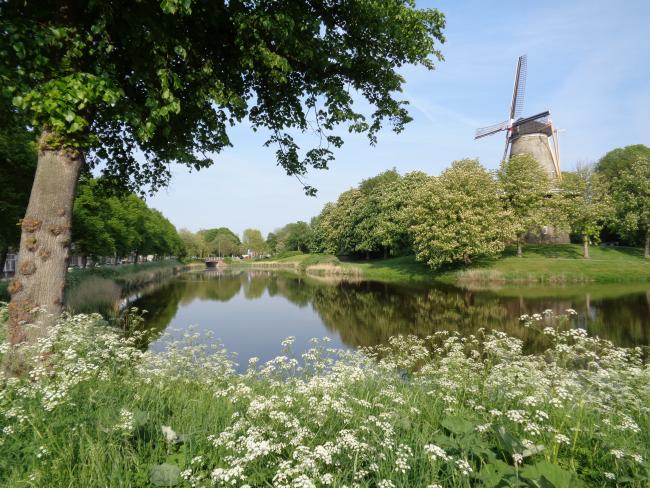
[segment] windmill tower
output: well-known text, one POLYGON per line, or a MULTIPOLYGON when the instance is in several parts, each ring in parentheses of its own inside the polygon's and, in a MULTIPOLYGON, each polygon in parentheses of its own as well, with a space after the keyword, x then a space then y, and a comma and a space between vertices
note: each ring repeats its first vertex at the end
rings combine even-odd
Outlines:
POLYGON ((526 54, 518 58, 511 105, 509 119, 503 122, 486 127, 477 129, 475 139, 485 137, 502 131, 506 131, 506 142, 503 159, 509 158, 515 155, 524 153, 532 155, 546 170, 551 178, 555 181, 561 179, 559 144, 557 132, 552 123, 549 110, 532 116, 523 118, 521 116, 523 109, 526 79, 527 61, 526 54))

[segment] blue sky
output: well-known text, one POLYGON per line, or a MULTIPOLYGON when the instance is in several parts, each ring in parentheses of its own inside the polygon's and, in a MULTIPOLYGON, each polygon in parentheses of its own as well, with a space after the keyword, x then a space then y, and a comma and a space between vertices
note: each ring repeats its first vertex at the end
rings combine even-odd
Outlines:
POLYGON ((433 72, 413 67, 402 70, 407 82, 403 96, 410 101, 413 120, 402 134, 383 132, 378 145, 371 148, 364 137, 349 135, 328 171, 311 171, 307 182, 319 189, 317 198, 305 196, 298 181, 277 168, 272 149, 262 147, 265 138, 242 125, 232 132, 233 147, 216 156, 213 167, 192 174, 182 167, 174 168, 170 186, 147 200, 150 205, 162 211, 178 228, 198 229, 225 226, 240 234, 247 227, 259 228, 265 234, 289 222, 309 219, 320 212, 323 205, 365 178, 394 167, 401 172, 418 170, 437 175, 455 159, 477 156, 485 167, 497 168, 505 142, 502 134, 474 141, 474 129, 507 119, 516 60, 520 54, 528 54, 528 75, 523 116, 550 109, 555 126, 559 127, 563 169, 572 169, 578 161, 594 161, 613 148, 638 143, 650 145, 650 1, 499 1, 449 1, 435 2, 421 1, 418 6, 438 8, 447 15, 446 43, 440 47, 446 59, 433 72))

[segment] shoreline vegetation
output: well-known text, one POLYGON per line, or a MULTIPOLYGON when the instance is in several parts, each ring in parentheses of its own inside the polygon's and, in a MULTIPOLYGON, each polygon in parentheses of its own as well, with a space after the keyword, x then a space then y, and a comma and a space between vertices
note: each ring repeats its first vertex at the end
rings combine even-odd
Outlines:
MULTIPOLYGON (((72 309, 79 311, 79 305, 83 304, 87 298, 91 298, 97 295, 109 297, 113 300, 120 297, 123 293, 135 290, 150 283, 192 267, 193 263, 185 264, 177 260, 166 260, 111 266, 107 265, 83 268, 74 268, 67 272, 65 286, 66 293, 76 289, 74 302, 72 309), (84 294, 79 292, 83 285, 84 294)), ((8 301, 10 297, 7 288, 9 281, 0 281, 0 301, 8 301)))
POLYGON ((246 262, 239 261, 228 264, 234 267, 240 266, 269 269, 286 269, 316 275, 335 275, 343 277, 400 283, 417 283, 436 282, 476 288, 503 285, 552 285, 598 283, 650 282, 650 260, 644 259, 642 249, 629 247, 593 247, 589 259, 582 258, 582 245, 566 244, 548 245, 527 245, 522 258, 516 256, 516 249, 510 249, 500 258, 479 261, 467 267, 434 271, 424 264, 416 261, 414 256, 410 256, 364 261, 342 261, 332 255, 295 253, 284 257, 246 262))
MULTIPOLYGON (((500 332, 483 330, 466 337, 441 330, 426 338, 398 335, 382 346, 356 351, 331 350, 326 339, 312 341, 312 348, 297 356, 292 351, 293 337, 283 342, 284 354, 264 364, 250 358, 246 373, 236 373, 232 357, 218 344, 191 331, 160 353, 136 349, 137 334, 126 338, 96 315, 62 315, 46 342, 32 346, 47 350, 46 361, 24 378, 6 378, 0 384, 0 486, 166 486, 191 487, 227 486, 328 487, 453 487, 544 486, 562 488, 589 486, 648 486, 650 466, 650 369, 643 363, 641 350, 620 348, 568 325, 570 310, 565 315, 555 316, 549 311, 522 318, 521 326, 536 330, 549 345, 543 354, 524 354, 522 341, 500 332)), ((0 331, 7 316, 6 308, 0 306, 0 331)))
MULTIPOLYGON (((78 313, 91 313, 100 310, 106 311, 117 305, 124 296, 142 289, 150 284, 175 275, 190 268, 190 265, 186 265, 177 260, 171 260, 156 261, 117 266, 106 266, 74 269, 67 273, 66 280, 65 307, 69 312, 78 313)), ((113 310, 119 315, 120 310, 113 310)))

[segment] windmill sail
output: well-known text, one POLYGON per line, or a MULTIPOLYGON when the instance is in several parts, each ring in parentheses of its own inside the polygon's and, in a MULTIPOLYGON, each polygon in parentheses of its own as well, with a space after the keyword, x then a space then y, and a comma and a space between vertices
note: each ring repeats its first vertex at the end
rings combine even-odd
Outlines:
POLYGON ((519 117, 523 111, 527 69, 527 59, 526 55, 523 55, 518 58, 512 101, 511 105, 510 118, 512 120, 519 117))
POLYGON ((505 121, 500 123, 478 129, 476 130, 475 139, 481 138, 504 130, 508 129, 509 125, 509 121, 505 121))

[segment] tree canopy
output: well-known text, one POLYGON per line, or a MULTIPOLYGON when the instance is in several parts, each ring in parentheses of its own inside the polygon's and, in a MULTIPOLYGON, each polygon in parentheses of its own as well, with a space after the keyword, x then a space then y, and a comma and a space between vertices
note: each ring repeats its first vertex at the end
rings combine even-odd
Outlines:
POLYGON ((467 264, 480 257, 497 255, 503 251, 506 245, 513 237, 510 212, 503 207, 498 184, 494 177, 475 160, 461 160, 455 162, 438 177, 431 177, 427 183, 420 187, 413 197, 411 209, 415 252, 418 259, 426 262, 433 267, 438 267, 446 263, 461 262, 467 264))
POLYGON ((208 253, 212 255, 225 256, 231 256, 239 254, 242 252, 242 248, 240 239, 231 229, 224 227, 201 230, 198 233, 204 240, 207 246, 208 253))
POLYGON ((606 188, 602 174, 595 173, 593 165, 579 165, 575 172, 568 172, 563 175, 561 186, 563 214, 571 231, 580 236, 583 242, 583 251, 585 259, 589 257, 589 241, 599 241, 601 231, 606 223, 612 216, 611 200, 606 188))
POLYGON ((641 157, 619 171, 616 176, 608 181, 616 214, 615 226, 620 230, 622 234, 641 239, 644 244, 644 256, 650 259, 650 157, 641 157))
POLYGON ((123 194, 115 195, 107 194, 98 180, 90 178, 83 180, 79 187, 74 205, 72 238, 75 245, 75 253, 96 258, 115 255, 122 257, 132 254, 161 256, 180 255, 184 252, 184 245, 175 228, 159 211, 149 208, 143 200, 133 194, 123 194))
POLYGON ((242 246, 244 251, 250 251, 254 254, 258 254, 265 251, 265 241, 263 237, 261 232, 257 229, 248 228, 244 230, 242 238, 242 246))
POLYGON ((344 143, 332 130, 342 123, 351 131, 366 133, 373 143, 382 124, 387 121, 399 132, 410 119, 403 101, 396 96, 405 81, 397 69, 408 62, 433 69, 435 59, 442 60, 437 44, 443 42, 444 15, 435 9, 418 9, 409 0, 326 2, 273 2, 266 0, 239 2, 202 2, 187 0, 96 2, 28 2, 9 0, 0 5, 0 79, 4 90, 38 130, 49 132, 47 144, 85 149, 90 167, 105 162, 104 172, 112 180, 136 189, 145 184, 154 189, 166 183, 171 173, 166 163, 175 162, 197 169, 213 163, 210 155, 230 145, 228 128, 245 120, 268 133, 267 145, 275 145, 278 162, 290 174, 303 175, 309 167, 324 168, 333 157, 332 149, 344 143), (302 155, 291 132, 317 131, 319 144, 302 155), (374 109, 370 115, 361 113, 353 102, 363 97, 374 109))
POLYGON ((630 168, 633 163, 641 159, 650 159, 650 148, 641 144, 637 144, 611 150, 600 159, 595 167, 595 171, 604 175, 605 181, 616 177, 624 170, 630 168))
MULTIPOLYGON (((24 121, 19 118, 6 99, 0 96, 0 110, 2 114, 0 120, 0 173, 0 253, 10 247, 15 247, 19 244, 20 234, 19 220, 23 218, 31 189, 37 161, 36 146, 33 133, 25 129, 24 121)), ((0 262, 0 274, 5 263, 0 262)))
POLYGON ((521 257, 524 239, 527 233, 538 231, 541 227, 550 223, 550 213, 548 208, 550 203, 549 194, 551 187, 551 183, 547 172, 534 157, 528 154, 520 154, 512 157, 508 160, 502 162, 498 173, 498 177, 507 207, 513 215, 512 223, 517 243, 518 253, 521 257))

